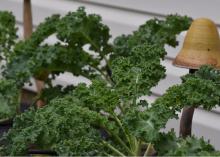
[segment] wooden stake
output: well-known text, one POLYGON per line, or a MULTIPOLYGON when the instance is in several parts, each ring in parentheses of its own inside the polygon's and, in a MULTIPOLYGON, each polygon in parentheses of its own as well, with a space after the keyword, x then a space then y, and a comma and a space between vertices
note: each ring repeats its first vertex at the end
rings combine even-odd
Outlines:
MULTIPOLYGON (((24 39, 28 39, 31 35, 33 30, 32 17, 31 0, 24 0, 23 7, 23 16, 24 32, 24 39)), ((45 85, 44 81, 39 80, 35 79, 37 91, 38 94, 40 94, 45 85)), ((44 104, 45 103, 41 100, 40 99, 37 103, 37 107, 42 107, 44 104)))
MULTIPOLYGON (((193 107, 184 107, 182 113, 180 123, 180 129, 179 133, 180 137, 183 137, 184 138, 188 136, 191 136, 192 128, 192 122, 195 108, 193 107)), ((193 72, 194 74, 196 70, 194 69, 189 69, 189 73, 193 74, 193 72)))
POLYGON ((23 7, 23 16, 24 32, 24 39, 26 39, 30 37, 32 33, 33 28, 32 21, 32 13, 31 4, 31 0, 24 0, 23 7))

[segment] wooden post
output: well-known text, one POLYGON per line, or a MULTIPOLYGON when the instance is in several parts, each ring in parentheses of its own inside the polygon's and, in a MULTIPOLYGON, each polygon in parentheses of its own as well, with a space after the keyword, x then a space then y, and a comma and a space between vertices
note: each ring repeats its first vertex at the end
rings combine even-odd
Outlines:
POLYGON ((32 33, 33 28, 32 19, 32 15, 31 4, 31 0, 24 0, 23 7, 23 16, 24 32, 24 38, 26 39, 30 37, 32 33))
MULTIPOLYGON (((24 33, 24 39, 28 39, 31 35, 33 30, 32 17, 31 0, 24 0, 23 7, 23 19, 24 31, 23 29, 24 33)), ((37 91, 38 95, 41 92, 45 85, 44 81, 39 80, 35 79, 37 91)), ((41 100, 40 100, 37 102, 37 106, 40 107, 44 105, 44 102, 41 100)))
MULTIPOLYGON (((180 123, 180 129, 179 133, 180 137, 183 137, 184 138, 188 136, 191 136, 192 128, 192 122, 195 108, 193 107, 184 107, 182 113, 180 123)), ((189 73, 195 73, 196 69, 189 69, 189 73)))

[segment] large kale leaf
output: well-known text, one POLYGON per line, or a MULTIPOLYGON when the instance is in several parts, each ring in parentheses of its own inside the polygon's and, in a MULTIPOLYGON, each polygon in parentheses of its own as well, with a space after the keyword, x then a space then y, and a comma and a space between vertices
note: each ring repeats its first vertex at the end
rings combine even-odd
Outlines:
POLYGON ((156 44, 154 45, 144 44, 134 47, 132 50, 132 55, 128 57, 119 57, 112 62, 112 77, 115 83, 115 87, 118 92, 126 99, 131 99, 135 100, 141 96, 145 95, 150 94, 150 89, 157 84, 160 80, 161 79, 165 77, 165 67, 160 64, 161 59, 163 59, 166 53, 164 47, 156 44))
POLYGON ((19 113, 19 91, 16 87, 15 85, 15 81, 11 80, 0 79, 0 120, 4 120, 6 119, 13 118, 16 114, 18 110, 19 113))
POLYGON ((65 97, 63 98, 57 98, 53 100, 45 107, 36 111, 33 110, 25 113, 15 119, 13 129, 10 130, 7 137, 9 144, 6 149, 6 154, 11 155, 26 155, 30 144, 34 144, 39 148, 44 149, 48 149, 56 151, 60 155, 66 155, 71 156, 80 155, 84 155, 88 156, 93 155, 102 155, 103 147, 100 142, 102 141, 100 131, 95 127, 102 126, 106 123, 107 119, 96 112, 92 111, 85 107, 80 107, 80 102, 77 98, 71 99, 65 97))
POLYGON ((191 23, 192 19, 186 16, 170 15, 171 16, 167 16, 165 20, 153 19, 148 21, 144 24, 139 27, 138 30, 133 32, 133 34, 128 35, 124 35, 117 37, 114 41, 114 53, 112 56, 112 58, 119 56, 127 56, 131 55, 132 51, 131 51, 135 46, 140 45, 145 43, 162 45, 167 44, 174 46, 178 45, 178 43, 176 40, 176 35, 183 31, 188 29, 191 23))
POLYGON ((207 142, 202 138, 197 138, 193 136, 191 137, 187 137, 186 139, 182 138, 177 138, 174 131, 172 129, 170 132, 166 133, 160 133, 160 137, 158 141, 156 142, 155 143, 155 147, 158 151, 157 152, 160 157, 160 155, 167 156, 219 156, 220 154, 220 152, 214 150, 213 146, 207 142))
POLYGON ((16 34, 17 28, 15 26, 15 18, 12 14, 11 12, 5 11, 0 11, 0 49, 1 59, 3 59, 5 60, 10 53, 14 44, 15 44, 15 40, 17 39, 17 35, 16 34))
POLYGON ((101 62, 105 56, 112 51, 111 46, 108 42, 110 37, 109 32, 109 28, 105 25, 101 23, 101 17, 94 14, 87 15, 84 8, 82 7, 75 12, 71 12, 63 17, 56 15, 46 18, 45 22, 41 23, 36 30, 28 40, 18 42, 15 46, 12 53, 8 58, 7 69, 4 74, 5 77, 16 80, 17 84, 21 86, 33 76, 44 81, 47 79, 49 74, 55 75, 67 71, 72 73, 75 75, 81 75, 91 79, 98 74, 106 78, 106 73, 100 66, 99 68, 101 62), (47 38, 53 36, 58 40, 53 44, 48 44, 45 42, 47 38))

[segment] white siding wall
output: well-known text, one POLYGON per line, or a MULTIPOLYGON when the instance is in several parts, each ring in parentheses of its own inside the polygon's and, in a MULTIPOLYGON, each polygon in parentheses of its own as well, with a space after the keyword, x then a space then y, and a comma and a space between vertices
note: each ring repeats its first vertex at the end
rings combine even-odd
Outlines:
MULTIPOLYGON (((154 17, 163 18, 168 14, 173 14, 177 13, 183 15, 187 15, 194 18, 201 17, 208 17, 215 21, 218 26, 220 26, 220 16, 218 13, 218 9, 220 5, 220 0, 214 0, 211 1, 207 0, 185 0, 183 1, 177 0, 127 0, 73 0, 32 0, 33 8, 33 19, 34 25, 38 25, 46 17, 56 13, 64 14, 69 11, 74 11, 80 6, 85 6, 87 11, 90 13, 95 13, 100 14, 103 18, 103 22, 110 27, 113 38, 118 35, 125 33, 125 34, 130 33, 147 20, 154 17)), ((218 123, 220 120, 220 110, 216 109, 211 112, 207 112, 197 108, 193 121, 193 133, 199 136, 203 136, 207 139, 211 139, 211 143, 215 145, 217 149, 220 149, 220 124, 218 123)), ((188 72, 188 70, 179 68, 172 66, 172 60, 176 55, 180 49, 186 32, 182 32, 178 37, 180 44, 176 49, 166 46, 166 50, 168 51, 168 57, 163 63, 167 68, 167 77, 159 83, 159 85, 152 90, 156 95, 162 95, 169 86, 180 83, 180 77, 188 72)), ((20 29, 19 34, 22 35, 22 4, 23 0, 0 0, 0 10, 11 10, 16 16, 18 25, 20 29)), ((81 80, 82 78, 77 79, 68 74, 65 74, 57 79, 57 83, 67 84, 70 83, 75 83, 81 80)), ((178 132, 179 122, 176 120, 170 120, 166 129, 173 128, 178 132)), ((153 101, 156 97, 155 96, 148 98, 153 101)), ((34 90, 34 87, 25 87, 34 90)))

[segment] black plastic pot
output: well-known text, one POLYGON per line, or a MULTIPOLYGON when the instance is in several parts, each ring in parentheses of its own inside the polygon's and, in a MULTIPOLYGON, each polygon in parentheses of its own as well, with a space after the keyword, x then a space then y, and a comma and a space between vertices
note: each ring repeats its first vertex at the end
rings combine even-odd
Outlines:
MULTIPOLYGON (((13 119, 10 119, 0 122, 0 139, 2 137, 4 133, 8 132, 8 131, 13 125, 13 119)), ((20 107, 21 112, 23 112, 29 108, 30 106, 30 104, 24 103, 22 103, 20 107)))
MULTIPOLYGON (((13 120, 12 119, 8 119, 10 120, 7 120, 0 122, 0 138, 5 134, 3 133, 7 133, 10 128, 11 128, 13 124, 13 120)), ((1 140, 0 141, 0 145, 4 145, 6 142, 7 141, 1 140)))
POLYGON ((33 154, 33 156, 37 155, 44 156, 58 156, 58 155, 55 151, 45 150, 31 149, 29 149, 28 154, 28 155, 32 156, 33 154))
POLYGON ((13 120, 12 119, 8 119, 10 120, 7 120, 0 122, 0 137, 2 137, 4 133, 5 133, 11 128, 13 124, 13 120))

